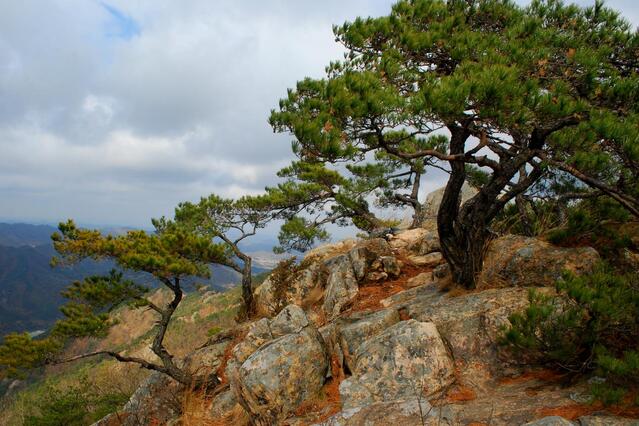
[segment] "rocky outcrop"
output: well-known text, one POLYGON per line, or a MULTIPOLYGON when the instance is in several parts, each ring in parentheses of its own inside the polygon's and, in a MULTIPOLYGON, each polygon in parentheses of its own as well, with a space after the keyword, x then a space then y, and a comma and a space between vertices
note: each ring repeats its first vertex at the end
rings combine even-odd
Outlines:
POLYGON ((199 349, 190 354, 184 361, 181 366, 192 374, 199 376, 214 374, 222 364, 222 359, 226 349, 230 343, 230 339, 226 339, 222 341, 199 349))
POLYGON ((380 311, 371 313, 367 312, 361 313, 357 313, 349 317, 342 319, 338 322, 337 328, 339 331, 339 346, 342 352, 345 366, 351 371, 355 369, 355 363, 354 358, 360 347, 364 342, 400 321, 399 312, 395 309, 385 309, 380 311))
POLYGON ((507 235, 491 242, 488 248, 480 280, 481 285, 493 287, 526 286, 553 286, 557 280, 561 278, 563 271, 567 270, 579 274, 589 273, 599 258, 599 254, 591 247, 573 248, 565 248, 557 247, 539 239, 513 235, 507 235))
POLYGON ((230 390, 226 390, 215 397, 211 403, 210 414, 211 418, 222 418, 228 415, 236 407, 238 403, 234 393, 230 390))
POLYGON ((339 392, 345 409, 372 404, 376 402, 402 400, 422 395, 431 395, 451 383, 453 376, 453 366, 452 361, 433 323, 410 320, 400 322, 389 327, 383 332, 367 340, 358 347, 353 358, 352 376, 341 383, 339 392))
POLYGON ((249 332, 246 339, 236 346, 226 371, 232 390, 243 408, 249 413, 256 423, 270 425, 284 418, 304 400, 317 394, 323 385, 328 366, 328 362, 322 337, 316 329, 310 324, 301 308, 295 305, 289 305, 271 321, 264 319, 257 322, 249 332))
POLYGON ((563 413, 560 408, 574 406, 573 395, 587 392, 586 387, 549 385, 542 379, 526 376, 520 366, 512 363, 498 343, 504 327, 509 326, 509 316, 527 306, 530 287, 550 295, 554 290, 554 283, 564 269, 586 274, 599 257, 591 248, 568 249, 556 247, 537 239, 513 236, 497 238, 489 246, 481 286, 474 291, 445 290, 450 282, 450 269, 441 255, 436 231, 432 228, 402 231, 386 239, 375 239, 331 245, 315 250, 290 271, 282 300, 274 300, 275 278, 268 278, 256 291, 259 310, 264 317, 242 330, 240 342, 217 342, 192 354, 185 362, 188 366, 208 365, 215 372, 226 362, 225 376, 229 387, 221 390, 211 402, 210 415, 215 418, 224 418, 238 410, 259 425, 291 424, 302 425, 330 417, 321 425, 374 425, 378 424, 453 425, 478 423, 496 425, 551 424, 598 425, 634 423, 607 423, 611 418, 596 416, 573 420, 543 417, 549 413, 563 413), (307 409, 330 403, 319 416, 309 419, 307 409))
POLYGON ((116 413, 110 414, 92 425, 93 426, 137 426, 143 424, 166 424, 178 417, 180 410, 179 395, 182 390, 182 386, 162 373, 156 372, 152 372, 149 376, 139 387, 130 398, 123 408, 116 413))
MULTIPOLYGON (((510 288, 506 289, 489 289, 478 293, 474 293, 452 297, 441 297, 436 291, 427 292, 423 291, 421 295, 407 301, 391 304, 396 308, 405 308, 409 317, 421 321, 434 323, 441 334, 447 341, 456 360, 465 360, 469 361, 480 359, 487 363, 497 365, 501 363, 496 359, 497 342, 501 327, 509 324, 508 318, 512 313, 524 309, 528 303, 528 288, 510 288)), ((549 289, 543 291, 553 291, 549 289)))
POLYGON ((630 419, 626 419, 618 417, 608 416, 584 416, 579 418, 574 422, 559 416, 550 416, 527 423, 522 426, 639 426, 639 420, 630 419))
MULTIPOLYGON (((331 271, 328 276, 324 298, 323 308, 329 318, 333 318, 339 314, 345 306, 353 302, 357 295, 359 290, 356 270, 353 266, 351 256, 344 254, 331 259, 326 263, 326 267, 331 271)), ((360 272, 363 278, 365 272, 364 266, 360 272)))
POLYGON ((289 304, 304 305, 318 292, 323 292, 323 265, 321 260, 307 261, 299 270, 295 270, 289 277, 286 277, 286 283, 278 283, 276 277, 270 276, 259 286, 255 289, 254 294, 256 305, 258 315, 271 317, 276 314, 279 308, 283 305, 285 306, 289 304), (277 288, 280 284, 284 289, 277 288))
MULTIPOLYGON (((436 222, 437 216, 445 189, 445 187, 442 187, 428 194, 427 194, 424 205, 422 227, 432 229, 436 222)), ((464 183, 460 193, 460 199, 462 204, 477 194, 477 190, 469 185, 468 183, 464 183)))
POLYGON ((301 404, 304 400, 317 394, 323 385, 328 363, 319 335, 315 330, 309 329, 301 332, 283 336, 270 342, 251 355, 239 368, 234 378, 234 390, 239 397, 240 404, 255 418, 265 425, 269 425, 278 420, 283 418, 301 404))
MULTIPOLYGON (((320 293, 323 298, 323 310, 329 319, 335 318, 356 299, 359 289, 359 283, 367 281, 382 282, 389 278, 394 278, 400 275, 401 269, 392 249, 388 242, 380 238, 359 241, 352 245, 339 245, 337 249, 318 251, 307 255, 303 263, 294 271, 285 284, 284 302, 304 306, 312 294, 320 293)), ((277 306, 283 302, 276 300, 277 295, 275 277, 270 277, 255 290, 257 310, 261 315, 270 316, 277 312, 277 306)))
POLYGON ((336 414, 325 421, 314 426, 361 426, 384 425, 413 425, 417 426, 444 425, 449 424, 446 418, 439 415, 439 410, 433 408, 427 400, 415 398, 407 401, 397 401, 376 403, 361 407, 346 409, 336 414))

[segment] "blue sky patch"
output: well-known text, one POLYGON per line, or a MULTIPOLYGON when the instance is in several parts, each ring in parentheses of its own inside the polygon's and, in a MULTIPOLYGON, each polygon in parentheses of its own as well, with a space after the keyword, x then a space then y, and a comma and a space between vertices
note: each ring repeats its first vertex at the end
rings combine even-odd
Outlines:
POLYGON ((104 2, 101 2, 102 7, 108 12, 110 18, 106 25, 105 35, 110 38, 119 38, 128 40, 140 34, 140 26, 136 20, 114 7, 104 2))

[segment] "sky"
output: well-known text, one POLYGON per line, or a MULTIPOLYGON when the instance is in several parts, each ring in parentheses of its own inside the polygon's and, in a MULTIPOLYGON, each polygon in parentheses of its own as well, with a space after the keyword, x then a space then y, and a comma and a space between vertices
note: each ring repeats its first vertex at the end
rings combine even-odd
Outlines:
MULTIPOLYGON (((0 0, 0 220, 51 224, 70 217, 83 224, 149 226, 150 218, 171 214, 177 203, 213 193, 230 197, 258 193, 276 182, 275 172, 291 160, 290 135, 274 134, 267 121, 270 111, 294 84, 305 77, 323 77, 325 65, 342 56, 342 49, 335 41, 331 26, 359 16, 381 16, 389 13, 392 0, 240 0, 192 0, 185 2, 162 0, 0 0)), ((634 0, 611 0, 606 3, 619 11, 637 27, 639 23, 639 7, 634 0)), ((435 189, 442 181, 427 181, 423 192, 435 189)), ((592 4, 595 0, 579 0, 580 5, 592 4)))

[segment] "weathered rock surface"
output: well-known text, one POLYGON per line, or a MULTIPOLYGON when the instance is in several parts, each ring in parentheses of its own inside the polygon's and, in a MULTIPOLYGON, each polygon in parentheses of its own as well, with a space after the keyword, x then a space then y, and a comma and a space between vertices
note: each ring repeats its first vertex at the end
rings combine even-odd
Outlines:
POLYGON ((571 421, 562 417, 556 416, 549 416, 527 423, 522 426, 639 426, 639 420, 622 418, 613 416, 583 416, 574 421, 571 421))
POLYGON ((574 426, 574 423, 561 417, 557 416, 551 416, 529 422, 522 426, 574 426))
POLYGON ((408 257, 408 260, 415 265, 425 268, 431 268, 437 266, 443 262, 444 262, 444 258, 440 252, 435 252, 424 255, 412 255, 408 257))
POLYGON ((438 297, 438 293, 425 291, 419 296, 405 302, 400 302, 390 306, 405 308, 411 318, 421 321, 435 323, 438 331, 448 342, 456 360, 472 360, 481 359, 485 362, 492 363, 496 366, 501 365, 497 357, 497 341, 501 327, 509 324, 508 318, 512 313, 524 309, 528 304, 528 288, 508 288, 506 289, 489 289, 481 292, 462 295, 455 297, 438 297))
MULTIPOLYGON (((572 394, 588 392, 585 385, 566 387, 522 374, 520 367, 511 363, 497 343, 503 327, 509 325, 508 316, 527 307, 529 287, 545 293, 554 293, 554 282, 564 268, 586 274, 599 256, 591 249, 563 249, 536 239, 508 236, 493 241, 489 248, 483 282, 486 286, 473 291, 442 292, 451 274, 440 253, 434 229, 420 229, 400 232, 388 241, 377 239, 333 245, 315 251, 291 277, 285 299, 289 304, 271 319, 264 317, 242 330, 243 339, 229 351, 228 342, 219 342, 196 352, 186 361, 188 365, 207 365, 214 371, 220 367, 224 354, 231 354, 225 372, 230 388, 216 396, 210 407, 210 416, 222 418, 237 410, 260 425, 288 424, 297 426, 318 420, 305 407, 321 406, 328 400, 333 406, 323 406, 322 416, 340 411, 322 424, 327 425, 466 425, 474 423, 497 425, 634 425, 633 421, 613 417, 591 416, 572 420, 542 417, 575 405, 572 394), (389 284, 383 281, 400 276, 389 284), (334 402, 338 388, 339 402, 334 402)), ((268 280, 255 291, 264 316, 273 317, 271 294, 273 283, 268 280)))
POLYGON ((214 398, 211 404, 210 413, 211 418, 219 419, 229 415, 234 409, 238 404, 237 399, 234 394, 231 390, 227 390, 221 393, 214 398))
POLYGON ((110 414, 92 425, 93 426, 137 426, 143 424, 166 424, 174 420, 178 417, 180 410, 179 399, 176 399, 176 395, 182 390, 179 384, 162 373, 157 372, 153 372, 142 383, 122 409, 116 413, 110 414))
POLYGON ((375 336, 400 320, 398 311, 395 309, 386 309, 377 312, 369 313, 367 312, 355 314, 347 318, 342 319, 338 322, 339 336, 339 344, 344 356, 344 362, 352 371, 355 367, 353 358, 362 344, 368 339, 375 336))
POLYGON ((329 318, 333 318, 339 314, 345 306, 354 301, 358 293, 359 287, 356 273, 351 262, 351 258, 347 255, 341 255, 337 257, 329 260, 325 265, 330 272, 327 281, 323 307, 329 318))
POLYGON ((407 280, 407 286, 410 288, 416 287, 428 284, 432 282, 433 280, 432 272, 423 272, 407 280))
POLYGON ((257 314, 264 316, 273 316, 282 304, 286 305, 290 304, 303 305, 317 292, 321 292, 323 287, 322 276, 323 273, 321 257, 318 256, 316 261, 308 261, 306 267, 296 273, 286 282, 283 297, 283 301, 275 300, 277 292, 273 281, 270 276, 259 286, 254 291, 257 314))
POLYGON ((424 237, 429 231, 422 228, 415 228, 401 231, 391 236, 389 240, 389 245, 394 249, 406 249, 414 247, 419 244, 424 237))
POLYGON ((307 398, 316 395, 323 385, 328 365, 327 358, 318 332, 310 327, 299 333, 285 335, 270 342, 251 355, 239 368, 232 385, 241 405, 264 424, 270 424, 285 417, 307 398))
POLYGON ((228 366, 226 372, 231 388, 242 407, 259 423, 267 425, 282 419, 308 397, 314 396, 322 387, 328 366, 328 362, 322 337, 316 329, 310 324, 301 308, 295 305, 289 305, 272 320, 264 319, 257 321, 247 335, 246 339, 234 348, 233 357, 228 366))
POLYGON ((207 346, 197 350, 192 353, 186 358, 182 364, 182 367, 194 374, 198 376, 212 374, 221 366, 222 358, 227 347, 230 343, 230 339, 216 344, 207 346))
POLYGON ((379 261, 384 257, 388 257, 393 255, 391 248, 385 240, 380 238, 373 238, 375 239, 365 240, 357 244, 349 253, 353 269, 357 280, 362 280, 370 270, 374 262, 379 261))
POLYGON ((440 390, 452 381, 453 373, 452 361, 434 324, 411 320, 400 322, 388 328, 383 332, 367 340, 357 348, 354 358, 353 376, 342 382, 340 386, 340 393, 344 409, 371 404, 377 402, 407 399, 423 393, 429 395, 440 390))
POLYGON ((493 287, 522 286, 552 286, 561 277, 564 270, 568 270, 578 274, 588 273, 599 259, 599 254, 591 247, 575 248, 565 248, 557 247, 539 239, 513 235, 508 235, 492 241, 489 245, 479 283, 493 287))
POLYGON ((285 307, 269 324, 270 330, 273 337, 279 337, 287 334, 298 333, 308 326, 309 326, 309 322, 302 308, 296 305, 292 304, 285 307))
POLYGON ((306 256, 301 269, 295 271, 287 282, 282 301, 275 301, 276 285, 270 276, 254 291, 258 314, 271 317, 282 303, 305 306, 309 301, 316 302, 323 296, 323 309, 329 319, 333 319, 355 300, 359 289, 359 283, 363 281, 384 281, 390 277, 398 277, 401 273, 401 268, 390 246, 384 239, 376 238, 352 243, 329 246, 331 250, 317 250, 306 256))
MULTIPOLYGON (((445 187, 442 187, 428 194, 427 194, 424 205, 423 218, 423 227, 426 228, 432 227, 432 223, 436 223, 437 216, 445 189, 445 187)), ((477 194, 477 190, 472 187, 467 183, 464 183, 460 194, 461 202, 462 204, 477 194)))
POLYGON ((411 399, 413 400, 374 403, 363 407, 357 407, 343 410, 325 421, 315 426, 362 426, 385 425, 419 426, 442 425, 450 424, 444 416, 439 417, 439 410, 435 409, 425 400, 411 399))
POLYGON ((580 417, 577 421, 578 426, 639 426, 639 420, 635 419, 630 419, 613 416, 607 416, 604 415, 600 416, 586 416, 580 417))

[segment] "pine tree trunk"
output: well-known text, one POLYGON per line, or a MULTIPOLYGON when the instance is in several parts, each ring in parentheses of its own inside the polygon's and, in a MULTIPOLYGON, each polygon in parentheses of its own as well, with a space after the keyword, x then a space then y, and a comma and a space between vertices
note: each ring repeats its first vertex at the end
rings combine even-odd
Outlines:
POLYGON ((242 296, 246 310, 246 314, 247 318, 251 318, 256 312, 252 286, 252 260, 250 256, 246 256, 242 258, 243 264, 244 262, 242 273, 242 296))

